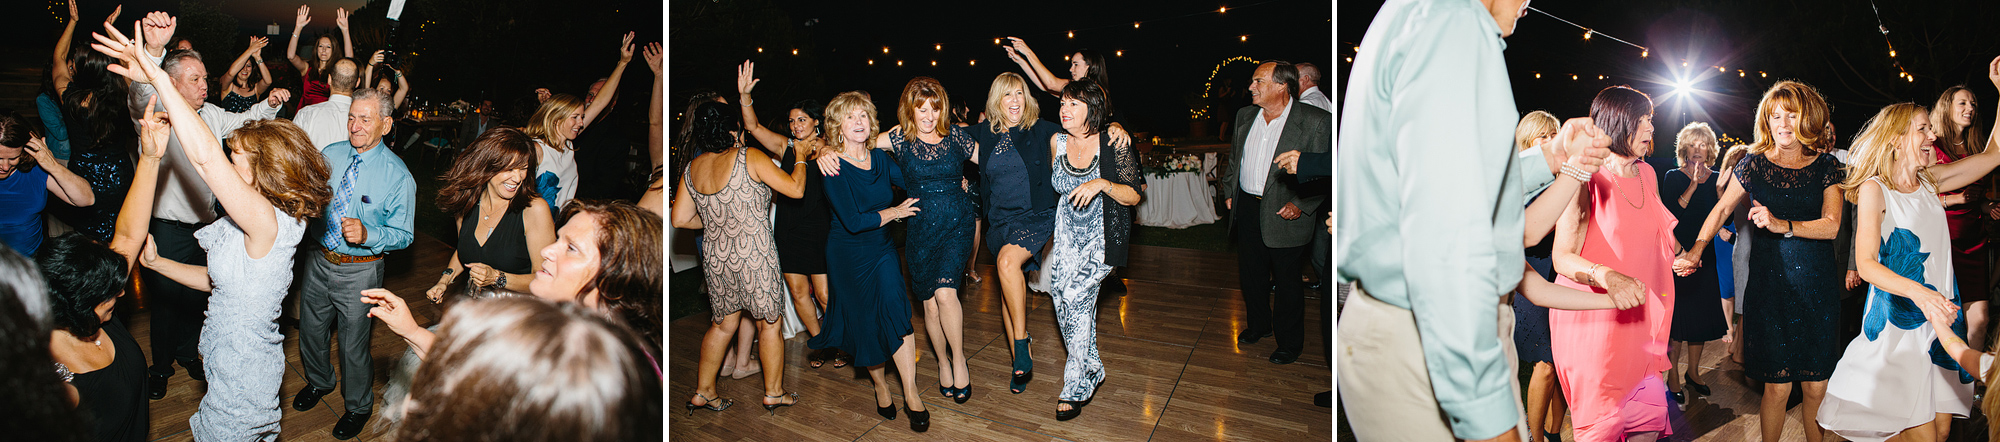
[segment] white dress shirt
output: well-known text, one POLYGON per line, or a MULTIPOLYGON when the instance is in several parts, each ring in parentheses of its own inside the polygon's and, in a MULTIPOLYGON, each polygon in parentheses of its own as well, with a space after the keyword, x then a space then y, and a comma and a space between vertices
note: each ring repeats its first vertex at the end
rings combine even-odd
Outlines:
POLYGON ((323 151, 327 145, 348 140, 347 119, 352 101, 351 95, 333 94, 326 101, 301 108, 294 117, 294 122, 304 131, 315 148, 323 151))
POLYGON ((1328 97, 1319 91, 1318 87, 1308 88, 1300 94, 1299 101, 1312 105, 1329 112, 1333 112, 1333 105, 1328 97))
MULTIPOLYGON (((171 136, 161 166, 153 217, 172 221, 192 224, 213 222, 218 218, 213 208, 214 196, 182 149, 178 134, 171 136)), ((233 113, 197 98, 188 100, 220 143, 233 131, 249 121, 275 118, 280 108, 271 106, 267 99, 240 113, 233 113)), ((155 85, 133 82, 131 90, 129 106, 132 111, 135 130, 140 130, 140 118, 147 114, 146 104, 159 90, 155 85)), ((152 57, 148 54, 152 63, 159 64, 164 57, 152 57)), ((152 111, 165 111, 164 104, 156 104, 152 111)), ((164 90, 174 93, 179 93, 170 86, 164 90)))
POLYGON ((1255 116, 1246 140, 1244 158, 1240 159, 1239 182, 1243 192, 1261 197, 1276 153, 1277 145, 1291 109, 1297 102, 1286 104, 1280 116, 1267 122, 1262 110, 1255 116))

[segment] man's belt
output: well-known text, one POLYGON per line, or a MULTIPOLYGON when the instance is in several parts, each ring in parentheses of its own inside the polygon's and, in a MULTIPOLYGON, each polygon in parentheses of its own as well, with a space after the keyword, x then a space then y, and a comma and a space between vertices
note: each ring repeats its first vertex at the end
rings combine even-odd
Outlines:
POLYGON ((348 264, 374 262, 383 259, 383 255, 363 256, 348 255, 330 250, 324 250, 323 255, 326 260, 332 263, 339 264, 348 264))

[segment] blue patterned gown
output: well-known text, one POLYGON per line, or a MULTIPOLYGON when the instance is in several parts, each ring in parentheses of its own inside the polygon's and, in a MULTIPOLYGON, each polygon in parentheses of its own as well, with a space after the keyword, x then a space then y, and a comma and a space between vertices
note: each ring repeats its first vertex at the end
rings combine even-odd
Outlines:
MULTIPOLYGON (((1850 440, 1865 441, 1883 440, 1906 429, 1932 421, 1936 412, 1968 417, 1973 399, 1973 378, 1943 350, 1930 323, 1912 300, 1872 286, 1866 297, 1862 333, 1850 343, 1832 375, 1818 417, 1820 425, 1850 440)), ((1951 243, 1944 208, 1935 188, 1927 184, 1907 194, 1882 185, 1885 207, 1879 239, 1878 262, 1898 275, 1938 292, 1957 304, 1963 303, 1955 290, 1951 243)), ((1962 311, 1951 328, 1962 337, 1966 325, 1962 311)), ((1881 185, 1879 177, 1870 179, 1881 185)), ((1856 237, 1857 242, 1871 239, 1856 237)))

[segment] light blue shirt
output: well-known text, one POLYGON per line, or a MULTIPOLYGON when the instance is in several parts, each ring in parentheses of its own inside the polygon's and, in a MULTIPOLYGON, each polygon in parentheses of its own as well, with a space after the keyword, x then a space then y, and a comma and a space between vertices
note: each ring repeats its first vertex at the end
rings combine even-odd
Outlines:
MULTIPOLYGON (((351 199, 346 202, 347 214, 332 213, 333 205, 328 204, 325 218, 316 223, 320 228, 310 232, 311 235, 324 235, 329 224, 337 225, 339 218, 358 218, 367 230, 366 241, 358 245, 342 241, 343 245, 333 251, 352 256, 371 256, 406 248, 413 240, 415 189, 414 179, 401 159, 379 141, 376 146, 360 154, 361 164, 358 171, 358 181, 353 184, 351 199)), ((330 170, 329 184, 337 199, 343 176, 357 152, 347 140, 328 145, 322 152, 330 170)))
POLYGON ((1474 0, 1389 0, 1372 21, 1350 73, 1339 132, 1338 169, 1338 279, 1355 282, 1380 301, 1413 311, 1433 391, 1455 436, 1464 439, 1489 439, 1513 428, 1520 418, 1511 384, 1514 378, 1498 337, 1499 300, 1518 286, 1523 270, 1523 172, 1527 166, 1517 164, 1513 135, 1518 115, 1502 51, 1506 48, 1492 15, 1474 0))

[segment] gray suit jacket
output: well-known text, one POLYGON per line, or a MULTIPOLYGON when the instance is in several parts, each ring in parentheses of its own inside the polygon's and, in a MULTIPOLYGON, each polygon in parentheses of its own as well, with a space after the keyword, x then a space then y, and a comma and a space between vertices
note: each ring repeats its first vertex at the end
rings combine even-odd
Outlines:
MULTIPOLYGON (((1325 193, 1313 191, 1312 186, 1302 186, 1297 178, 1274 165, 1268 171, 1261 207, 1253 208, 1260 211, 1259 219, 1265 246, 1275 248, 1296 247, 1308 245, 1316 228, 1322 231, 1313 215, 1326 200, 1325 193), (1300 209, 1302 216, 1293 220, 1285 220, 1277 214, 1288 201, 1300 209)), ((1332 137, 1330 112, 1293 100, 1288 119, 1277 144, 1276 154, 1295 150, 1307 153, 1329 153, 1332 137)), ((1262 108, 1253 105, 1240 109, 1236 115, 1232 140, 1234 154, 1233 161, 1242 161, 1245 156, 1246 141, 1255 117, 1259 119, 1262 108)), ((1239 183, 1240 162, 1227 166, 1222 182, 1224 196, 1233 199, 1241 192, 1239 183)))

